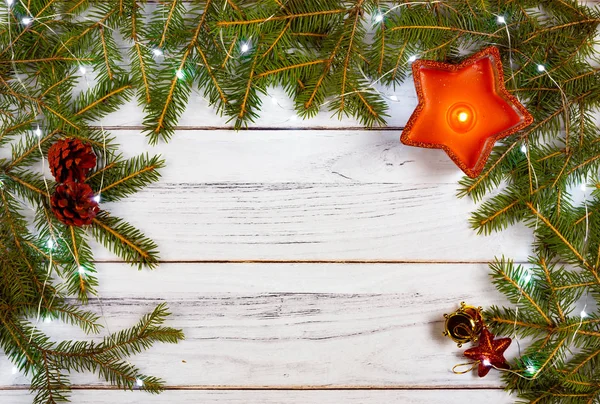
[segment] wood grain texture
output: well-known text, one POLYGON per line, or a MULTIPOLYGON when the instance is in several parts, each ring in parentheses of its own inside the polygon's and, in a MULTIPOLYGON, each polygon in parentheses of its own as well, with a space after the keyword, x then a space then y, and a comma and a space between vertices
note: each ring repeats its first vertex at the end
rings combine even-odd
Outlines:
MULTIPOLYGON (((158 396, 153 396, 139 392, 88 391, 75 391, 72 397, 74 403, 97 404, 136 404, 141 402, 149 404, 168 403, 191 404, 214 404, 218 403, 245 404, 385 404, 393 403, 410 404, 463 404, 467 402, 483 402, 491 404, 507 404, 513 402, 505 392, 500 390, 455 390, 441 391, 437 390, 407 391, 167 391, 158 396)), ((0 402, 10 404, 30 404, 32 397, 25 391, 0 391, 0 402)))
MULTIPOLYGON (((465 387, 488 388, 501 386, 497 371, 482 379, 473 374, 456 375, 451 372, 452 366, 465 361, 459 348, 443 335, 443 313, 453 311, 461 300, 485 306, 503 303, 502 298, 490 284, 486 264, 423 265, 419 264, 382 265, 317 264, 163 264, 158 270, 137 272, 123 264, 102 264, 98 266, 101 287, 102 310, 98 301, 91 300, 91 308, 105 316, 111 332, 130 325, 160 302, 167 301, 173 314, 168 323, 185 331, 186 340, 179 345, 160 345, 132 360, 145 372, 162 376, 171 387, 278 388, 302 388, 308 386, 320 388, 456 388, 465 387)), ((86 337, 76 329, 57 323, 41 323, 40 327, 56 339, 86 337)), ((0 387, 28 385, 28 378, 0 371, 0 387)), ((107 385, 92 375, 76 375, 72 381, 79 386, 107 385)), ((0 369, 11 369, 5 359, 0 359, 0 369)), ((517 353, 514 345, 507 353, 510 358, 517 353)))
MULTIPOLYGON (((530 232, 517 227, 490 237, 477 236, 468 223, 469 213, 476 206, 468 199, 456 199, 457 180, 462 174, 442 152, 401 146, 396 134, 391 132, 311 131, 214 132, 192 131, 179 132, 169 144, 154 148, 146 146, 145 139, 138 131, 119 131, 119 138, 128 156, 144 151, 161 153, 168 162, 160 183, 120 202, 101 206, 130 221, 158 242, 163 260, 352 260, 487 261, 504 254, 520 261, 526 260, 531 240, 530 232)), ((114 260, 113 255, 97 248, 99 260, 114 260)))

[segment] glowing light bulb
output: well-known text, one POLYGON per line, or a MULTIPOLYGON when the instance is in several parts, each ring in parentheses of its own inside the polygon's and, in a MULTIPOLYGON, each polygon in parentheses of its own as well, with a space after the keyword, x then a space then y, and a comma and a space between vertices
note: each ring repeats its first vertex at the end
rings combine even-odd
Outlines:
POLYGON ((35 131, 35 135, 39 137, 41 137, 42 133, 42 132, 39 126, 38 126, 35 131))
POLYGON ((144 383, 143 380, 139 379, 136 379, 136 385, 139 387, 143 387, 144 383))
POLYGON ((417 60, 417 56, 415 55, 413 55, 409 57, 408 60, 409 62, 413 62, 417 60))
POLYGON ((52 321, 53 320, 49 317, 47 317, 44 319, 44 323, 51 323, 52 321))
POLYGON ((529 365, 528 367, 527 365, 526 371, 527 373, 532 374, 536 373, 536 367, 532 366, 534 365, 529 365))
POLYGON ((582 319, 587 317, 589 315, 584 311, 586 310, 582 310, 580 314, 580 316, 582 319))
POLYGON ((469 116, 468 115, 466 112, 460 112, 458 116, 458 120, 461 122, 465 122, 467 121, 469 116))
POLYGON ((521 152, 525 154, 526 154, 527 150, 527 149, 526 145, 523 144, 520 148, 521 152))
POLYGON ((80 73, 84 75, 88 72, 87 71, 85 67, 84 66, 80 66, 79 69, 80 73))
POLYGON ((18 369, 15 367, 13 367, 12 370, 11 374, 12 373, 14 375, 18 373, 18 369))
POLYGON ((488 359, 484 359, 482 362, 483 365, 487 367, 490 367, 491 365, 491 363, 488 359))
POLYGON ((86 271, 84 267, 83 266, 79 266, 78 271, 80 275, 85 275, 86 271))
POLYGON ((540 72, 544 72, 546 69, 544 65, 540 64, 537 65, 537 70, 540 72))
POLYGON ((182 70, 177 70, 176 72, 176 76, 178 79, 182 79, 184 78, 184 74, 182 70))
POLYGON ((500 24, 506 24, 506 20, 504 16, 498 16, 497 18, 497 22, 500 24))
POLYGON ((242 53, 243 53, 247 52, 250 48, 251 47, 247 44, 249 43, 244 43, 242 44, 240 49, 242 53))
POLYGON ((53 250, 55 246, 55 244, 53 240, 52 239, 48 239, 47 244, 46 242, 46 246, 49 250, 53 250))
POLYGON ((159 56, 163 55, 163 52, 158 48, 154 48, 152 51, 155 56, 159 56))
POLYGON ((96 203, 100 203, 101 197, 100 195, 97 195, 93 197, 92 200, 96 202, 96 203))
POLYGON ((21 22, 25 25, 30 25, 33 20, 33 19, 29 17, 26 17, 22 18, 21 22))
POLYGON ((379 22, 383 21, 383 17, 384 18, 382 14, 377 14, 375 17, 375 21, 378 22, 379 22))

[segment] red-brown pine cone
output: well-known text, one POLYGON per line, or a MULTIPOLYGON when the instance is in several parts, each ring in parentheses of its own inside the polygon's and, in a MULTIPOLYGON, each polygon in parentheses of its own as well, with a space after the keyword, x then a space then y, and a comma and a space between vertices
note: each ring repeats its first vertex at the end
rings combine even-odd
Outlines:
POLYGON ((89 225, 98 213, 99 209, 98 204, 94 199, 94 194, 90 186, 84 183, 80 183, 69 181, 57 186, 51 198, 51 208, 56 217, 63 223, 70 226, 78 226, 89 225))
POLYGON ((57 182, 61 183, 69 181, 76 181, 83 182, 91 169, 95 167, 96 163, 96 157, 90 145, 75 138, 66 138, 58 141, 51 146, 48 152, 48 159, 51 171, 57 182))

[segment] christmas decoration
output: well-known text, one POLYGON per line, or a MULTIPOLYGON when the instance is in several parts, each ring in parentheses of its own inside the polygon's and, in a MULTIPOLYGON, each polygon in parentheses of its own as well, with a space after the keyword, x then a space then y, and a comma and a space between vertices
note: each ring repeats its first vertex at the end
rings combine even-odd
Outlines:
POLYGON ((459 309, 453 313, 449 314, 444 314, 445 320, 446 318, 445 325, 444 335, 449 337, 455 342, 459 348, 465 343, 470 342, 477 342, 480 334, 483 328, 483 320, 481 314, 482 307, 478 307, 468 306, 462 301, 459 309))
POLYGON ((510 369, 510 368, 503 355, 504 351, 508 348, 511 343, 511 338, 505 338, 495 339, 495 336, 485 328, 484 328, 481 333, 478 346, 467 350, 464 353, 465 356, 478 362, 478 373, 479 377, 483 377, 487 375, 489 371, 492 367, 500 369, 510 369))
POLYGON ((87 176, 88 172, 96 166, 96 157, 90 145, 83 142, 79 139, 73 138, 62 139, 54 143, 50 148, 48 152, 48 159, 51 171, 56 181, 61 183, 71 181, 76 181, 83 182, 87 176))
MULTIPOLYGON (((238 129, 256 120, 271 86, 282 86, 294 101, 295 111, 281 121, 312 116, 325 108, 338 117, 349 116, 367 126, 385 124, 390 91, 409 76, 414 60, 426 59, 443 63, 458 63, 465 48, 476 51, 495 45, 501 54, 488 59, 498 82, 504 78, 508 93, 524 102, 535 123, 500 139, 489 156, 493 134, 476 146, 460 148, 468 177, 460 181, 460 196, 471 196, 477 203, 493 192, 472 216, 472 226, 485 235, 521 221, 534 229, 534 249, 527 268, 504 258, 491 265, 495 284, 511 303, 509 308, 492 307, 484 313, 490 333, 528 339, 528 346, 503 377, 507 390, 530 402, 591 402, 599 400, 598 314, 575 309, 579 300, 591 299, 596 307, 600 293, 600 194, 586 191, 582 204, 570 197, 580 186, 599 187, 600 135, 594 114, 600 105, 600 82, 596 49, 600 11, 571 0, 470 1, 460 0, 411 2, 312 0, 298 2, 207 0, 192 2, 165 0, 148 5, 143 1, 30 0, 26 1, 0 1, 0 15, 6 16, 0 48, 0 148, 13 150, 0 160, 0 295, 5 308, 0 319, 0 346, 19 370, 31 376, 36 404, 68 399, 70 371, 91 370, 120 387, 159 391, 162 381, 143 375, 123 358, 159 342, 178 342, 182 332, 161 326, 168 313, 162 305, 130 330, 107 336, 100 346, 84 342, 52 343, 29 319, 33 316, 59 318, 94 333, 100 328, 97 316, 66 299, 71 294, 85 302, 96 290, 94 262, 88 242, 91 236, 133 265, 157 265, 156 245, 122 219, 101 210, 87 227, 67 226, 55 219, 50 210, 51 181, 32 169, 57 139, 75 137, 90 145, 102 164, 91 169, 83 182, 105 201, 118 201, 157 180, 162 161, 155 157, 122 158, 111 138, 97 122, 135 96, 145 111, 144 132, 152 143, 171 138, 193 90, 197 90, 238 129), (20 212, 33 205, 37 220, 30 224, 20 212), (101 365, 94 361, 108 356, 111 362, 101 365)), ((461 146, 480 123, 480 101, 455 106, 443 115, 462 133, 461 146)), ((510 107, 514 100, 500 90, 499 96, 510 107)))
POLYGON ((98 203, 93 199, 94 194, 89 185, 71 181, 67 181, 66 183, 58 185, 50 199, 52 211, 61 222, 68 226, 80 226, 89 225, 96 216, 99 210, 98 203))
POLYGON ((450 64, 428 60, 417 60, 412 64, 413 75, 419 103, 402 132, 401 141, 405 144, 412 146, 443 149, 460 168, 470 177, 476 177, 482 170, 491 152, 495 142, 524 128, 532 123, 533 119, 522 104, 504 88, 503 69, 499 52, 496 47, 489 47, 458 64, 450 64))

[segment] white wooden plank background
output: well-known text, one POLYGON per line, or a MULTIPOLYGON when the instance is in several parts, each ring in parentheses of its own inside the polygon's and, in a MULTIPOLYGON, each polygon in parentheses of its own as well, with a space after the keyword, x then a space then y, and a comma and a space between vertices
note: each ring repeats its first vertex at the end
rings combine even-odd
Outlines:
MULTIPOLYGON (((460 172, 442 151, 411 148, 399 144, 400 131, 417 102, 411 81, 393 91, 381 90, 399 101, 390 101, 391 115, 388 128, 366 130, 353 120, 338 121, 325 112, 307 122, 295 117, 291 103, 279 88, 270 91, 276 102, 266 96, 262 117, 247 131, 235 132, 195 92, 172 142, 152 148, 141 134, 142 112, 133 102, 99 123, 118 137, 125 155, 132 156, 145 151, 162 154, 168 162, 161 182, 122 202, 101 206, 130 221, 159 243, 162 263, 158 270, 137 272, 99 246, 95 246, 100 282, 100 300, 91 302, 91 309, 102 312, 110 332, 130 325, 161 301, 168 301, 173 314, 168 325, 183 328, 188 339, 177 346, 160 345, 132 360, 144 371, 165 378, 168 390, 161 396, 117 391, 90 375, 75 375, 73 401, 89 404, 162 403, 335 404, 511 402, 515 399, 502 391, 499 375, 493 372, 483 380, 472 374, 454 375, 450 368, 463 360, 460 349, 442 335, 443 313, 453 311, 461 300, 484 306, 506 303, 490 283, 486 262, 501 255, 525 262, 533 235, 521 225, 488 237, 478 236, 468 227, 469 212, 476 208, 471 200, 455 198, 460 172)), ((28 378, 11 372, 12 365, 0 354, 0 403, 29 404, 28 378)), ((92 338, 60 323, 40 325, 55 338, 92 338)), ((515 357, 517 348, 513 343, 506 356, 515 357)))

